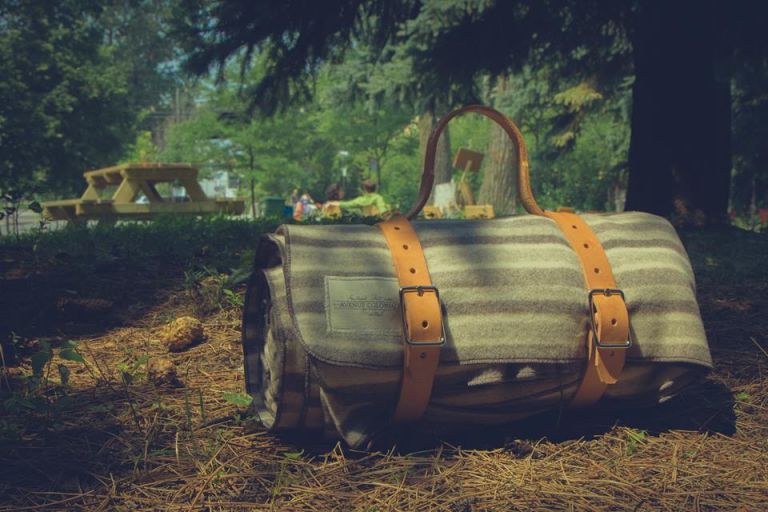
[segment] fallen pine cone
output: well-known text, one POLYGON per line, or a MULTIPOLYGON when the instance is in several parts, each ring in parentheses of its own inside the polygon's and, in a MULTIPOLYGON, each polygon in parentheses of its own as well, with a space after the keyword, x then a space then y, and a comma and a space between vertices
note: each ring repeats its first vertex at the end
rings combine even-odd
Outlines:
POLYGON ((157 386, 163 386, 182 387, 183 384, 178 377, 176 365, 173 361, 165 358, 153 358, 148 362, 147 371, 149 380, 157 386))
POLYGON ((161 341, 165 344, 169 351, 174 352, 182 351, 197 343, 204 341, 205 337, 202 324, 199 320, 186 316, 178 318, 161 328, 159 335, 161 341))
POLYGON ((58 300, 57 305, 58 310, 67 318, 83 319, 86 318, 98 318, 110 312, 114 305, 112 301, 106 299, 96 298, 65 297, 58 300))

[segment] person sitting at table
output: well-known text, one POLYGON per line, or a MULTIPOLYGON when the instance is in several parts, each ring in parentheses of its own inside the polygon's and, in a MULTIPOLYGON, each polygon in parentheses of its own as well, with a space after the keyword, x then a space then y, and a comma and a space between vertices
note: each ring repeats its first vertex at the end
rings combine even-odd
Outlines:
POLYGON ((333 183, 327 187, 325 192, 326 196, 326 201, 322 207, 322 214, 326 217, 341 217, 341 208, 339 207, 339 203, 344 197, 344 189, 337 183, 333 183))
POLYGON ((303 193, 294 206, 294 211, 293 216, 294 220, 299 221, 306 220, 318 210, 318 207, 313 199, 308 193, 303 193))
POLYGON ((366 179, 361 183, 364 193, 356 198, 346 201, 339 201, 338 205, 343 210, 353 210, 360 214, 368 216, 381 215, 391 209, 382 196, 376 192, 377 186, 372 180, 366 179))

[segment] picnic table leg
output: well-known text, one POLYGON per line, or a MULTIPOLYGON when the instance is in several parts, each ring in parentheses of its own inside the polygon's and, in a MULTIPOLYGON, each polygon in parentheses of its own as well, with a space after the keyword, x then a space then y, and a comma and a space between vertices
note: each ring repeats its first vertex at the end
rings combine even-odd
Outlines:
POLYGON ((90 182, 87 188, 82 195, 80 199, 91 200, 97 200, 100 198, 98 189, 90 182))
POLYGON ((124 179, 115 192, 112 199, 114 203, 132 203, 136 198, 141 188, 132 180, 124 179))
POLYGON ((205 193, 199 183, 196 179, 185 179, 181 181, 181 182, 190 198, 191 201, 204 201, 208 199, 205 193))
POLYGON ((136 181, 137 185, 140 189, 145 195, 149 199, 150 203, 157 203, 164 202, 164 200, 157 191, 152 184, 146 181, 136 181))

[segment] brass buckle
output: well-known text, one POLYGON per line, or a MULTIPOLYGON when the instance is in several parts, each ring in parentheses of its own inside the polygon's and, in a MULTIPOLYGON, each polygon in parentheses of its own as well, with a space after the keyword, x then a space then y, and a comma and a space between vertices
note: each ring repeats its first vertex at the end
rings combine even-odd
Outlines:
POLYGON ((441 346, 445 344, 446 337, 444 325, 441 317, 441 337, 437 340, 418 341, 410 338, 408 332, 408 328, 404 297, 406 293, 417 293, 420 297, 426 292, 433 292, 438 302, 438 307, 440 307, 438 287, 432 286, 420 286, 408 286, 400 287, 399 292, 402 320, 403 334, 405 342, 410 345, 419 346, 441 346))
POLYGON ((608 297, 615 295, 620 295, 621 299, 625 302, 625 297, 623 291, 619 289, 614 289, 606 288, 604 289, 591 289, 588 294, 589 314, 590 324, 594 342, 596 346, 601 349, 627 349, 631 347, 632 343, 630 332, 628 329, 626 342, 619 343, 604 343, 600 341, 597 332, 596 323, 594 313, 594 295, 602 295, 608 297))

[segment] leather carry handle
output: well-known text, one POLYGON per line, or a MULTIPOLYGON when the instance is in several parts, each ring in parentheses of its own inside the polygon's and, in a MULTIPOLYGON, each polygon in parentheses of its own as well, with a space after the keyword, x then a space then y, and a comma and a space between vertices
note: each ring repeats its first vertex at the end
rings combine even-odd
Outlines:
POLYGON ((438 140, 448 122, 456 116, 466 113, 478 113, 497 123, 508 135, 513 143, 517 157, 518 169, 517 179, 518 183, 518 196, 526 211, 532 214, 544 216, 544 212, 537 203, 533 195, 530 182, 528 158, 527 149, 522 134, 515 124, 505 115, 492 108, 481 105, 469 105, 453 111, 441 118, 432 131, 427 144, 424 167, 417 202, 407 215, 407 219, 412 219, 420 212, 430 196, 434 182, 434 171, 438 140))
POLYGON ((556 222, 579 259, 588 292, 592 332, 587 336, 588 354, 588 363, 572 403, 573 406, 584 406, 592 404, 599 400, 607 386, 618 381, 624 367, 626 350, 631 344, 628 312, 622 291, 618 289, 603 247, 587 223, 578 215, 571 213, 545 211, 540 208, 533 195, 530 183, 527 149, 521 133, 517 127, 508 117, 492 108, 479 105, 471 105, 453 111, 440 119, 430 135, 426 150, 424 169, 417 202, 406 218, 411 219, 419 213, 429 198, 434 181, 434 170, 438 140, 447 123, 458 115, 471 112, 480 114, 497 123, 508 135, 512 141, 517 155, 518 173, 518 196, 526 211, 532 214, 546 217, 556 222))

